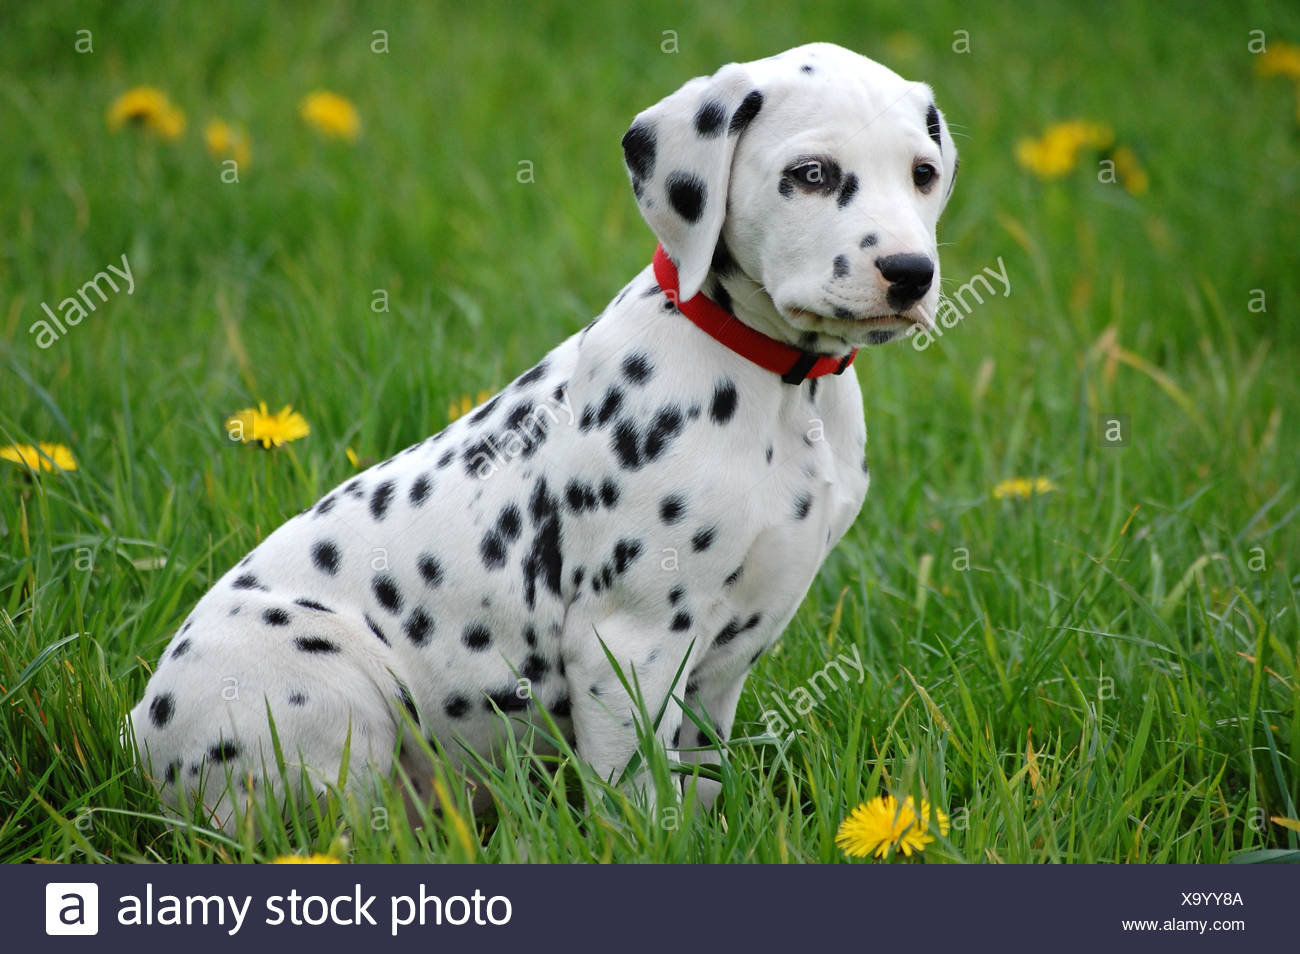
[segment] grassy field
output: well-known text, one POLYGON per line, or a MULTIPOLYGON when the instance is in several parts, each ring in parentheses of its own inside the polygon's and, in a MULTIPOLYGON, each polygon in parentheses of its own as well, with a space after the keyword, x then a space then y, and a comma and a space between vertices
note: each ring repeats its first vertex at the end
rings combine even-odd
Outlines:
POLYGON ((1296 82, 1260 74, 1251 29, 1270 46, 1300 39, 1300 10, 1282 2, 1168 12, 1129 2, 1081 13, 1064 4, 974 13, 959 3, 681 5, 461 4, 84 6, 56 2, 5 5, 0 29, 0 445, 50 440, 70 447, 77 470, 37 475, 0 460, 0 860, 252 861, 317 850, 355 861, 841 861, 833 835, 849 810, 877 793, 922 794, 951 817, 951 830, 919 856, 928 862, 1213 862, 1300 858, 1300 815, 1299 331, 1300 151, 1296 82), (376 461, 445 426, 452 402, 502 385, 599 311, 654 249, 628 188, 618 143, 633 114, 693 76, 816 38, 842 43, 932 85, 958 137, 963 171, 941 229, 947 290, 1002 262, 1010 283, 922 353, 904 344, 864 352, 854 367, 864 387, 873 487, 856 525, 828 562, 780 646, 750 676, 717 810, 647 813, 567 760, 549 782, 524 753, 485 779, 498 801, 495 824, 452 811, 420 828, 350 803, 262 821, 263 840, 168 827, 117 735, 168 638, 206 588, 270 530, 355 470, 347 452, 376 461), (1017 143, 1072 117, 1106 124, 1114 144, 1082 148, 1073 169, 1050 181, 1017 163, 1017 143), (829 693, 781 739, 766 738, 761 715, 842 652, 859 652, 865 678, 829 693), (125 254, 134 282, 43 349, 30 329, 44 313, 125 254), (272 453, 229 441, 224 417, 260 400, 301 411, 312 433, 272 453), (137 84, 157 85, 187 117, 174 141, 105 125, 113 100, 137 84), (320 87, 348 97, 361 117, 359 138, 329 140, 298 117, 301 97, 320 87), (228 183, 202 132, 214 117, 246 128, 252 154, 228 183), (1120 145, 1146 170, 1150 187, 1103 180, 1120 145), (1027 498, 993 490, 1016 477, 1050 481, 1027 498), (1103 422, 1120 419, 1122 443, 1111 447, 1103 422))

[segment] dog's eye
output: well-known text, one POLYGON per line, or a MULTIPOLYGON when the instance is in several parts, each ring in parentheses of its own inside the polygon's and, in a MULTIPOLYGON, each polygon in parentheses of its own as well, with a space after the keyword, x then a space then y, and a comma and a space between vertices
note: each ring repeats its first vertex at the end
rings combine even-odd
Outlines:
POLYGON ((814 160, 808 160, 791 167, 787 171, 787 175, 803 185, 816 188, 824 184, 825 180, 825 172, 821 162, 814 160))
POLYGON ((929 185, 937 174, 936 168, 931 163, 920 163, 913 168, 913 180, 916 187, 923 189, 929 185))

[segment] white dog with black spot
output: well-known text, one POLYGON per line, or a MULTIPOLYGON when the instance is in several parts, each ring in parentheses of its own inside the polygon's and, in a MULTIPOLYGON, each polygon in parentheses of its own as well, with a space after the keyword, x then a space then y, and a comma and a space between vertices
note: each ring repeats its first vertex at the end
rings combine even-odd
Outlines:
POLYGON ((929 88, 838 46, 816 43, 697 78, 636 117, 622 144, 640 210, 661 243, 652 261, 600 315, 478 410, 342 485, 273 532, 205 595, 167 647, 131 719, 140 756, 168 802, 181 808, 200 798, 213 824, 228 826, 249 789, 306 782, 318 791, 337 780, 346 746, 350 787, 404 769, 424 795, 432 768, 418 732, 455 767, 473 752, 492 758, 507 732, 522 733, 546 711, 601 777, 618 779, 637 746, 637 707, 623 685, 634 677, 662 744, 680 761, 717 759, 696 719, 727 740, 747 673, 790 621, 826 555, 854 521, 868 488, 862 396, 850 364, 858 348, 932 326, 938 299, 936 225, 957 173, 957 152, 929 88), (282 776, 273 745, 271 722, 284 760, 282 776))

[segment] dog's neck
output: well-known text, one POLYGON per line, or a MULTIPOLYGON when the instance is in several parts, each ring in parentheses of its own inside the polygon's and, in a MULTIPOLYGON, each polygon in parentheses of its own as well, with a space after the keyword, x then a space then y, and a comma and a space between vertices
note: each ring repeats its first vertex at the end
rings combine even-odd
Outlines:
POLYGON ((854 346, 838 336, 799 331, 784 320, 764 287, 732 262, 728 267, 718 267, 717 259, 701 288, 701 292, 729 311, 744 324, 772 338, 792 345, 804 351, 820 355, 842 355, 852 350, 854 346))

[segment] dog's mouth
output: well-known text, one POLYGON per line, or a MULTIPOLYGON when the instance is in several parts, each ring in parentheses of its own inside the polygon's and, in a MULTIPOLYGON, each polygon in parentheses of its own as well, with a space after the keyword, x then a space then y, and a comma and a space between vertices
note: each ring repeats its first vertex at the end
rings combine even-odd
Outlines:
POLYGON ((795 306, 783 309, 786 318, 799 327, 828 332, 848 338, 858 337, 853 332, 857 329, 867 329, 874 332, 913 333, 933 326, 929 318, 918 306, 903 312, 870 313, 860 314, 842 307, 835 307, 831 313, 795 306))

